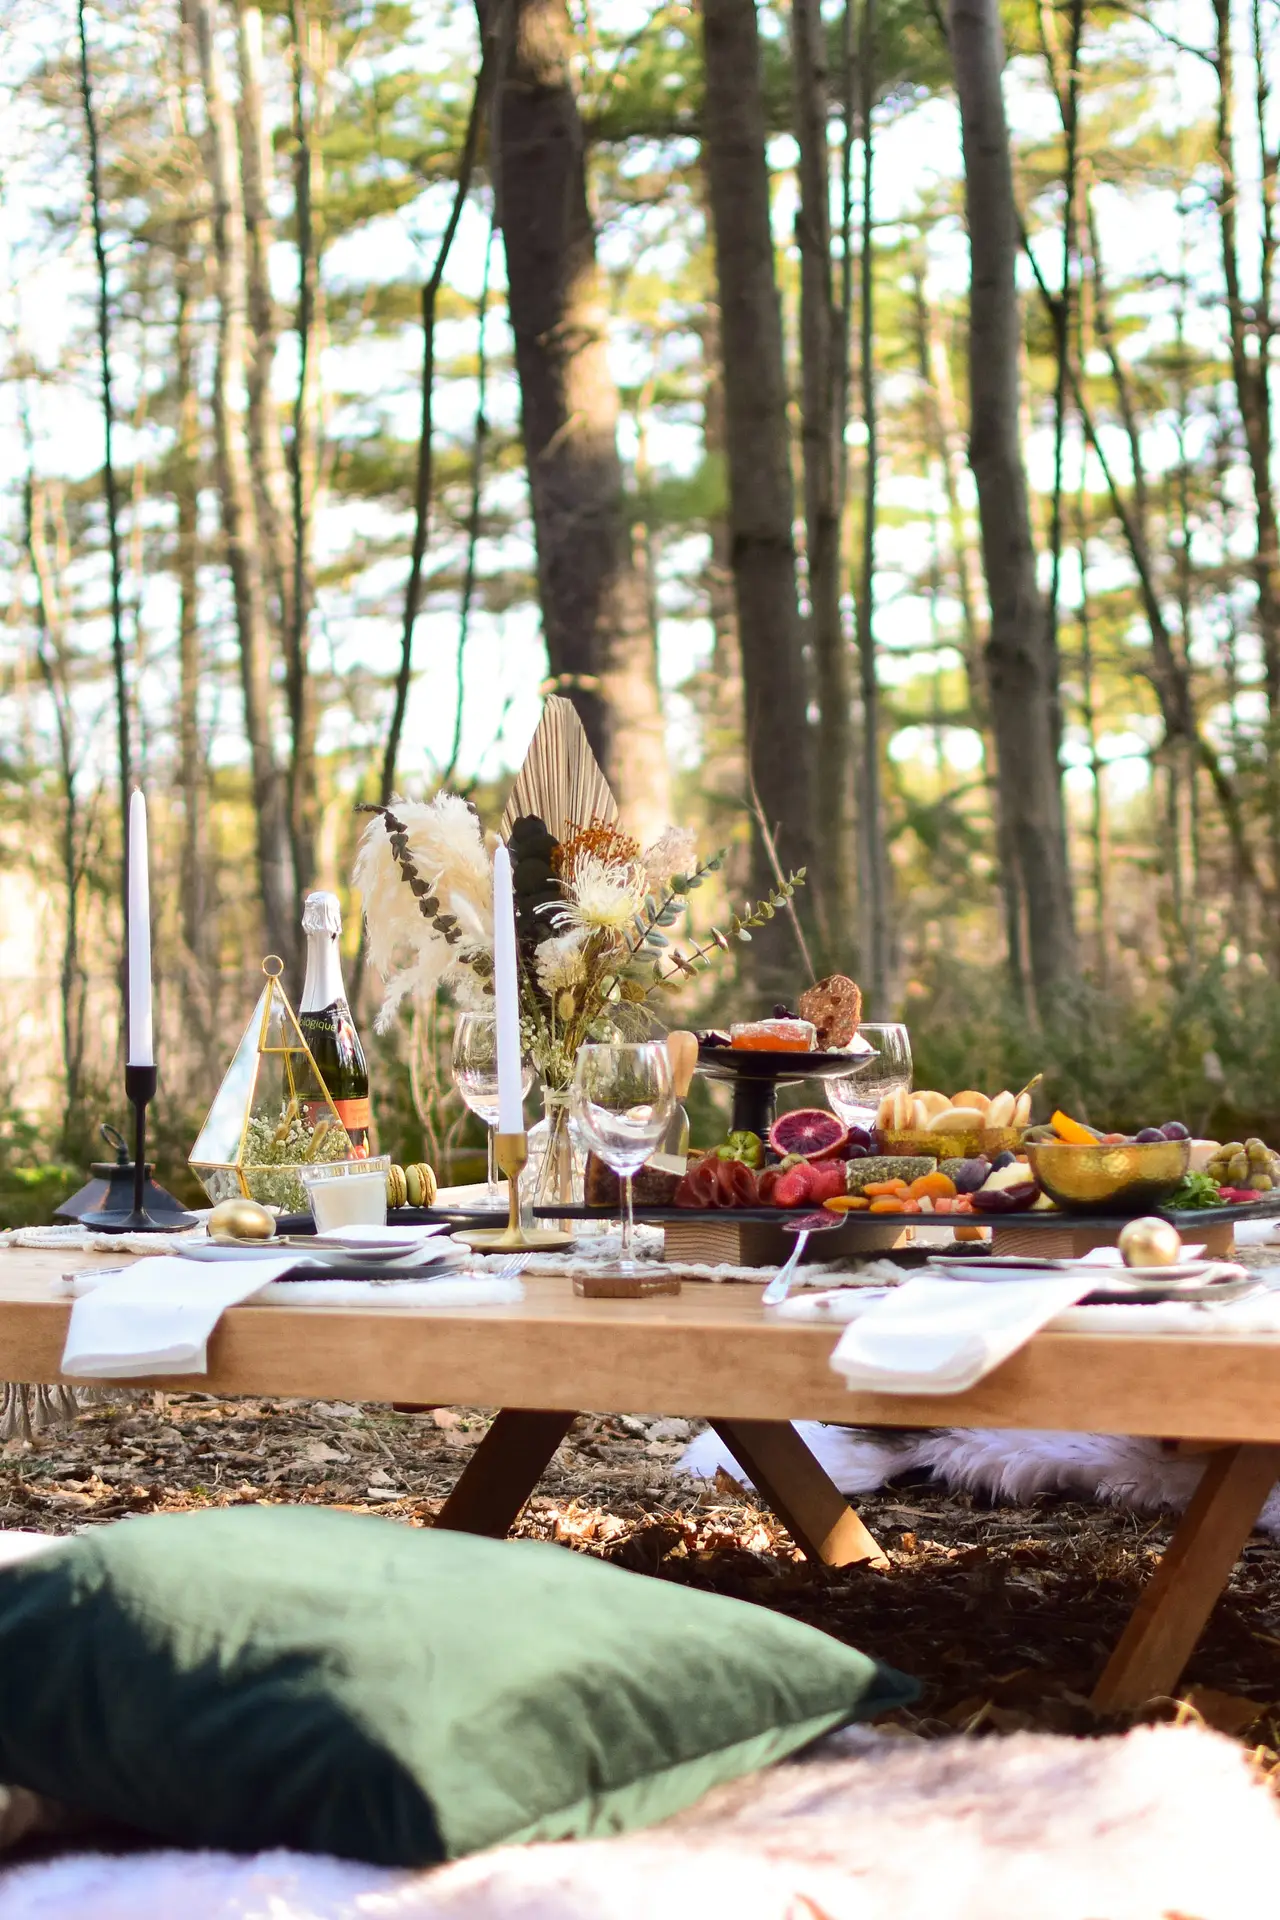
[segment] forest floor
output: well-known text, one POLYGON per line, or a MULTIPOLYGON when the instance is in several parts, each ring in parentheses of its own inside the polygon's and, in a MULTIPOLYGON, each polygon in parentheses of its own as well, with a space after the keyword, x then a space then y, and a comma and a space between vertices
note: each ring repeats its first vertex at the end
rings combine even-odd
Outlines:
MULTIPOLYGON (((897 1484, 856 1504, 890 1559, 888 1572, 817 1568, 804 1560, 773 1516, 724 1474, 715 1484, 675 1478, 671 1470, 697 1425, 681 1420, 585 1415, 556 1455, 517 1530, 521 1536, 556 1541, 638 1571, 768 1606, 872 1652, 920 1679, 923 1697, 899 1722, 925 1735, 1037 1728, 1079 1734, 1099 1729, 1085 1698, 1169 1535, 1166 1521, 1053 1497, 1029 1507, 995 1506, 927 1484, 897 1484)), ((135 1404, 95 1406, 70 1427, 7 1444, 0 1455, 0 1525, 64 1533, 128 1514, 264 1501, 314 1503, 428 1524, 486 1428, 488 1413, 474 1408, 401 1415, 384 1406, 149 1393, 135 1404)), ((1192 1712, 1259 1749, 1274 1768, 1280 1743, 1280 1543, 1255 1534, 1188 1668, 1182 1707, 1172 1702, 1152 1713, 1192 1712)))

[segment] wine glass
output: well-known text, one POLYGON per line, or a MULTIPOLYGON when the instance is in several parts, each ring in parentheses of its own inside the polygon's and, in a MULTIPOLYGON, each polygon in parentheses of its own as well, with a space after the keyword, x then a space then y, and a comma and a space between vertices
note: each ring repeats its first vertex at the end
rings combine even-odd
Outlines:
MULTIPOLYGON (((507 1204, 498 1182, 495 1152, 495 1139, 499 1118, 496 1018, 491 1013, 464 1012, 458 1018, 453 1035, 452 1080, 466 1106, 485 1123, 487 1130, 487 1181, 486 1206, 500 1208, 507 1204)), ((533 1071, 531 1062, 522 1059, 522 1094, 527 1096, 532 1085, 533 1071)))
POLYGON ((621 1267, 624 1272, 637 1272, 638 1264, 633 1257, 633 1175, 660 1145, 676 1104, 666 1045, 659 1043, 584 1044, 577 1053, 572 1091, 573 1111, 586 1142, 619 1177, 623 1188, 621 1267))
POLYGON ((829 1105, 846 1126, 859 1126, 869 1131, 874 1128, 879 1105, 884 1096, 900 1089, 909 1091, 912 1084, 912 1060, 908 1029, 903 1023, 861 1023, 857 1035, 875 1049, 874 1055, 865 1058, 862 1066, 849 1075, 825 1081, 829 1105))

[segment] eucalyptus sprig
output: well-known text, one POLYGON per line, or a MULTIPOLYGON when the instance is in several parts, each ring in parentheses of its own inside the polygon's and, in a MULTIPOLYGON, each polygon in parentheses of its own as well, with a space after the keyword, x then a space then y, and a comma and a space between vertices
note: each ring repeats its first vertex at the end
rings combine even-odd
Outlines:
POLYGON ((627 959, 632 960, 643 953, 645 948, 660 950, 668 947, 669 942, 662 929, 676 924, 684 908, 686 896, 700 887, 708 875, 720 870, 727 856, 727 850, 722 848, 688 874, 672 875, 664 892, 659 896, 649 894, 634 922, 634 936, 627 941, 627 959))
POLYGON ((670 965, 665 967, 660 959, 654 966, 650 991, 660 987, 670 991, 682 981, 710 968, 718 955, 729 951, 733 940, 749 944, 753 930, 768 923, 789 903, 798 887, 804 884, 808 869, 802 867, 789 873, 776 889, 761 899, 748 905, 742 915, 732 914, 726 930, 713 926, 710 939, 686 954, 677 949, 670 952, 670 965))

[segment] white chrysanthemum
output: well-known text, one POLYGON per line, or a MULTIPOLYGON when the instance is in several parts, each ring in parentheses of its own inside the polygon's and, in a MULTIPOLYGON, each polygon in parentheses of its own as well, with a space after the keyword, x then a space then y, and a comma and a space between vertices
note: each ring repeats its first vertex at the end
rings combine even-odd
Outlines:
POLYGON ((673 876, 691 873, 696 866, 696 835, 693 830, 668 826, 660 837, 642 856, 649 887, 656 891, 662 890, 673 876))
POLYGON ((581 928, 551 937, 542 942, 535 951, 535 965, 539 986, 549 998, 574 989, 586 979, 586 964, 582 949, 585 933, 581 928))
POLYGON ((575 858, 571 873, 561 876, 567 903, 552 918, 560 929, 620 933, 626 929, 641 909, 645 893, 645 874, 639 863, 606 862, 588 851, 575 858))

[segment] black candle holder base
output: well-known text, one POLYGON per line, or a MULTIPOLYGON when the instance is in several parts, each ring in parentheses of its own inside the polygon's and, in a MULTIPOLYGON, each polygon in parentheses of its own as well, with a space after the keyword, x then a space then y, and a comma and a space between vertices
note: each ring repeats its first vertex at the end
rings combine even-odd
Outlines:
POLYGON ((135 1133, 132 1206, 103 1209, 80 1216, 80 1224, 93 1231, 120 1234, 170 1232, 198 1224, 195 1217, 180 1210, 152 1212, 146 1204, 148 1186, 154 1194, 163 1191, 153 1187, 147 1178, 146 1147, 146 1109, 156 1090, 157 1076, 155 1066, 127 1065, 125 1073, 126 1093, 134 1109, 135 1133))
POLYGON ((93 1231, 108 1233, 161 1233, 174 1232, 198 1224, 196 1216, 181 1212, 158 1217, 144 1209, 138 1209, 105 1211, 81 1216, 79 1224, 93 1231))

